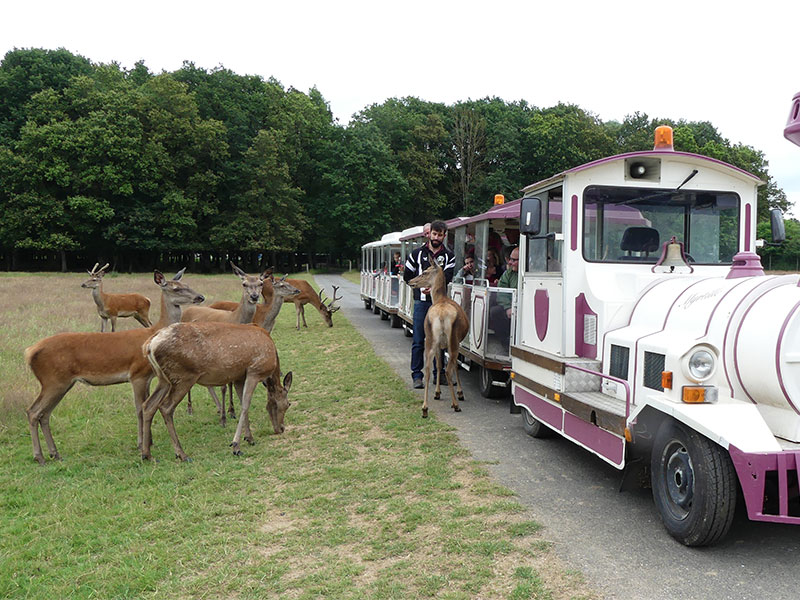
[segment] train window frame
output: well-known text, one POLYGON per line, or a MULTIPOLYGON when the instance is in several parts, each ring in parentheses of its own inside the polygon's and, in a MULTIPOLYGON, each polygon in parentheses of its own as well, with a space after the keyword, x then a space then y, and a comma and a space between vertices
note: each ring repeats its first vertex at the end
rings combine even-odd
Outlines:
POLYGON ((539 198, 542 208, 540 213, 541 219, 539 235, 535 236, 524 234, 526 247, 525 274, 557 276, 562 276, 563 252, 563 216, 564 212, 563 191, 563 185, 541 191, 532 197, 539 198), (552 209, 555 204, 561 204, 560 214, 552 209))
POLYGON ((583 189, 581 207, 581 255, 586 262, 605 264, 655 264, 660 256, 663 244, 673 235, 682 243, 692 264, 707 266, 730 265, 741 244, 742 200, 740 194, 731 190, 677 190, 646 186, 590 185, 583 189), (627 228, 654 229, 659 233, 657 247, 651 250, 645 246, 640 250, 623 250, 621 241, 614 242, 615 238, 606 234, 606 225, 611 219, 597 219, 598 207, 603 214, 608 205, 622 207, 632 214, 616 218, 628 220, 627 227, 619 229, 621 239, 627 228), (698 197, 703 201, 714 201, 708 205, 723 206, 717 213, 710 216, 717 218, 717 227, 713 236, 703 232, 703 205, 697 202, 698 197), (708 260, 708 252, 692 254, 693 249, 710 240, 712 253, 716 243, 717 260, 708 260), (621 200, 614 202, 595 201, 590 195, 604 192, 608 195, 614 194, 615 189, 620 195, 621 200), (671 230, 662 223, 682 214, 682 222, 676 223, 683 231, 671 230), (663 222, 654 227, 654 220, 647 217, 657 217, 663 222), (590 219, 590 207, 594 207, 595 218, 590 219), (659 202, 667 196, 670 202, 659 202), (723 241, 726 250, 723 256, 723 241))

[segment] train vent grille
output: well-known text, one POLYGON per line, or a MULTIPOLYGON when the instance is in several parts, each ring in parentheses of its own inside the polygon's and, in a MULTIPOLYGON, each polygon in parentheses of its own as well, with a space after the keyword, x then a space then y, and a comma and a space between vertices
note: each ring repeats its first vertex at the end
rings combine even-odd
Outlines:
POLYGON ((584 315, 583 319, 584 323, 583 339, 583 343, 589 345, 596 345, 597 341, 597 315, 584 315))
POLYGON ((648 388, 656 390, 663 391, 662 382, 662 373, 665 367, 665 355, 657 353, 644 352, 644 368, 643 385, 648 388))
POLYGON ((609 374, 616 377, 627 380, 628 379, 629 357, 629 348, 612 344, 611 347, 610 359, 609 374))

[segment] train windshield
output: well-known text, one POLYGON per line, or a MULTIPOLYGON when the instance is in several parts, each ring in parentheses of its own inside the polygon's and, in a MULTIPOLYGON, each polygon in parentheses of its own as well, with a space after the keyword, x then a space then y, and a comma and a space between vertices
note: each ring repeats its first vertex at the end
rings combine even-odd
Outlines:
POLYGON ((701 264, 730 264, 739 247, 739 195, 730 192, 601 186, 592 186, 585 189, 583 208, 583 255, 586 260, 597 262, 635 262, 655 263, 661 255, 662 245, 673 237, 682 242, 690 262, 701 264))

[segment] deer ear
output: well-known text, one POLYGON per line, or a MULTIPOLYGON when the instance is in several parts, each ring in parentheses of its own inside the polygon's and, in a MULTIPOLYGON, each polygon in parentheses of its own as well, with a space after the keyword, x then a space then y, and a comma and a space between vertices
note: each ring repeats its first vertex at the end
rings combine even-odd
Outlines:
POLYGON ((160 271, 156 270, 154 272, 154 280, 157 285, 162 286, 165 284, 166 280, 164 276, 160 271))
POLYGON ((293 374, 290 370, 290 372, 288 372, 284 378, 283 382, 283 386, 287 392, 288 392, 292 384, 293 374))
POLYGON ((184 268, 177 272, 175 276, 173 277, 173 281, 177 281, 181 279, 186 269, 186 267, 184 267, 184 268))
POLYGON ((246 273, 245 273, 239 268, 234 264, 231 261, 231 266, 234 273, 235 274, 241 278, 245 278, 246 277, 246 273))

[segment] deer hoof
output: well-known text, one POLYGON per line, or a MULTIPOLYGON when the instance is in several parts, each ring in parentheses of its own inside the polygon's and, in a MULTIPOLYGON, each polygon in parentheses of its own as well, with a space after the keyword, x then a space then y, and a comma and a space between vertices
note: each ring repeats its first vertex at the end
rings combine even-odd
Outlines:
POLYGON ((39 465, 44 466, 46 463, 45 458, 44 460, 43 456, 34 456, 34 458, 38 463, 39 465))
POLYGON ((189 456, 185 456, 181 457, 181 456, 176 454, 176 458, 180 459, 182 462, 189 463, 193 462, 191 458, 189 456))
POLYGON ((62 460, 62 459, 59 453, 57 452, 53 453, 49 453, 51 454, 49 456, 54 460, 58 460, 58 461, 62 460))
POLYGON ((463 392, 458 392, 457 395, 458 400, 460 401, 464 401, 464 396, 463 392))
POLYGON ((435 400, 439 400, 441 399, 441 395, 440 392, 435 392, 434 394, 434 398, 435 400))
POLYGON ((453 408, 454 412, 461 412, 461 408, 458 406, 454 406, 453 408))
POLYGON ((255 442, 253 438, 245 438, 249 445, 253 446, 254 444, 255 446, 255 442))
POLYGON ((243 454, 243 453, 240 449, 236 448, 238 449, 233 450, 233 455, 238 456, 242 456, 243 454))
POLYGON ((191 406, 187 408, 187 414, 190 416, 194 415, 193 414, 193 410, 191 406))
POLYGON ((428 410, 427 408, 423 408, 422 411, 422 416, 423 418, 427 418, 428 416, 428 410))

